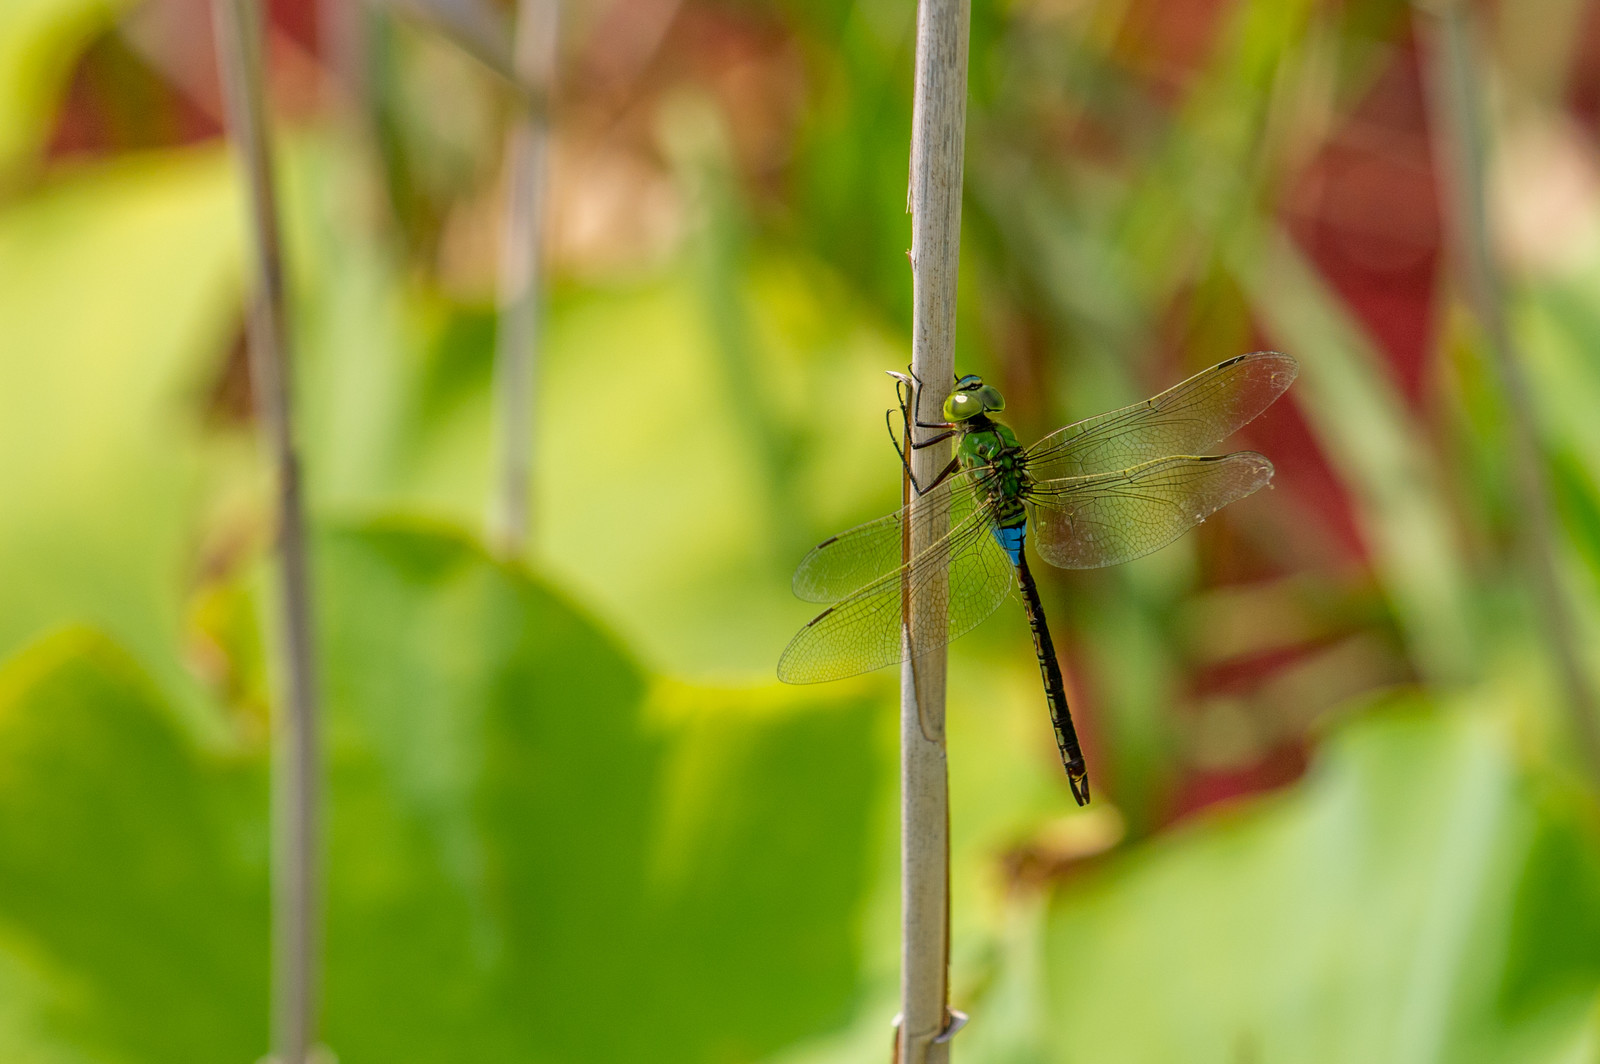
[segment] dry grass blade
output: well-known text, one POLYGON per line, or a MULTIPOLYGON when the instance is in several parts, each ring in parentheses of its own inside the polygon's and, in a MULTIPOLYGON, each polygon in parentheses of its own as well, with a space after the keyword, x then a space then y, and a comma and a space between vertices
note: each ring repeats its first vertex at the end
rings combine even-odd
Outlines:
POLYGON ((1508 447, 1514 488, 1522 515, 1520 548, 1530 572, 1538 615, 1565 691, 1575 736, 1592 779, 1600 785, 1600 696, 1584 664, 1572 611, 1561 582, 1551 498, 1527 376, 1507 318, 1505 285, 1495 255, 1488 219, 1486 166, 1487 148, 1482 86, 1469 8, 1456 0, 1421 5, 1431 105, 1446 162, 1445 183, 1454 249, 1466 294, 1482 326, 1508 414, 1508 447))
POLYGON ((216 47, 230 134, 247 188, 254 241, 256 290, 250 321, 250 363, 263 438, 276 475, 279 565, 277 569, 279 676, 286 695, 274 765, 274 856, 273 860, 274 1040, 278 1059, 285 1064, 304 1064, 316 1037, 320 945, 319 920, 319 739, 305 519, 290 400, 287 312, 280 219, 275 193, 260 42, 259 9, 248 0, 214 0, 216 47))
MULTIPOLYGON (((526 548, 531 523, 530 481, 534 428, 533 422, 542 303, 542 255, 549 147, 548 112, 528 107, 513 116, 506 138, 507 188, 503 222, 498 343, 496 366, 497 441, 497 497, 492 501, 491 541, 503 557, 516 557, 526 548)), ((555 76, 559 20, 559 0, 520 0, 517 13, 515 71, 519 84, 532 86, 543 100, 548 100, 555 76)))

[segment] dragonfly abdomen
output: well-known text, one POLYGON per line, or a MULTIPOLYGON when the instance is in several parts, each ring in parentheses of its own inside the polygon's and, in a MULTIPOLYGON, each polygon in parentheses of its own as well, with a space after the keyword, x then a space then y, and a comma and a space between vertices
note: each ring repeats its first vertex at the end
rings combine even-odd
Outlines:
POLYGON ((1005 551, 1014 566, 1021 564, 1027 529, 1027 511, 1018 497, 1002 491, 991 497, 990 503, 993 522, 992 533, 1005 551))
POLYGON ((1075 799, 1080 806, 1088 804, 1090 796, 1086 765, 1071 717, 1065 690, 1064 681, 1036 586, 1025 559, 1019 554, 1016 571, 1026 613, 1033 637, 1035 651, 1046 691, 1046 698, 1061 761, 1075 799))
POLYGON ((1022 523, 1010 527, 996 526, 993 530, 993 534, 1007 554, 1014 566, 1021 564, 1026 534, 1026 524, 1025 517, 1022 523))

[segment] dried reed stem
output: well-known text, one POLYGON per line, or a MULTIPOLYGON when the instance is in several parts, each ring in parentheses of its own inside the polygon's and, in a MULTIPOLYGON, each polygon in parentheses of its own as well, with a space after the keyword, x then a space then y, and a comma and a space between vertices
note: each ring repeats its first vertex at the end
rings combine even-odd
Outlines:
MULTIPOLYGON (((916 390, 915 420, 940 421, 939 405, 953 376, 966 99, 969 0, 920 0, 918 18, 909 204, 913 218, 912 257, 914 293, 913 374, 926 385, 916 390)), ((941 1064, 949 1059, 949 1041, 941 1038, 951 1021, 948 1006, 949 910, 949 835, 948 782, 944 731, 946 662, 942 642, 939 651, 908 659, 902 669, 901 736, 902 804, 902 1005, 898 1050, 904 1064, 941 1064)), ((944 587, 926 587, 910 597, 908 622, 913 631, 925 626, 944 631, 944 587)), ((944 534, 948 517, 919 509, 913 497, 907 549, 911 557, 944 534)), ((931 483, 949 460, 948 443, 913 452, 912 465, 920 483, 931 483)))
MULTIPOLYGON (((542 307, 542 253, 548 169, 549 126, 545 108, 520 107, 506 136, 507 182, 502 249, 496 383, 497 419, 495 497, 491 502, 490 541, 503 558, 517 557, 526 549, 531 523, 530 483, 534 437, 534 413, 542 307)), ((518 0, 514 70, 519 83, 532 87, 540 99, 548 100, 555 76, 560 0, 518 0)))
POLYGON ((261 433, 275 470, 278 536, 279 678, 287 693, 274 760, 273 951, 273 1032, 275 1053, 281 1064, 304 1064, 316 1037, 320 950, 318 885, 320 868, 318 722, 305 522, 298 460, 293 439, 284 265, 266 115, 259 8, 249 0, 213 0, 215 40, 230 135, 247 186, 255 256, 256 291, 249 323, 249 356, 261 433))
POLYGON ((1451 235, 1466 294, 1483 327, 1509 415, 1508 436, 1513 482, 1522 516, 1520 547, 1531 572, 1538 618, 1556 663, 1583 760, 1596 783, 1600 785, 1600 697, 1583 661, 1574 620, 1562 588, 1555 523, 1528 380, 1507 317, 1505 284, 1497 265, 1489 223, 1486 187, 1487 136, 1482 87, 1469 7, 1457 0, 1416 4, 1423 13, 1423 33, 1431 104, 1445 168, 1451 235))

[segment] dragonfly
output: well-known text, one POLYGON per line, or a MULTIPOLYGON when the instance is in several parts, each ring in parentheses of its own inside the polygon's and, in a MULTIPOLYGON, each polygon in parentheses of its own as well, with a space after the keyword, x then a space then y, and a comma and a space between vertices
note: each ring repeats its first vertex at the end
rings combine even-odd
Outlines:
POLYGON ((1260 453, 1203 454, 1262 413, 1293 383, 1298 362, 1282 352, 1260 351, 1226 360, 1145 401, 1067 425, 1026 448, 997 416, 1006 407, 1000 391, 975 375, 960 376, 942 406, 943 422, 914 420, 920 382, 896 373, 906 448, 895 442, 909 486, 918 496, 912 505, 824 540, 806 555, 794 573, 793 589, 802 600, 830 604, 795 635, 778 660, 778 679, 797 685, 842 679, 921 656, 964 634, 992 614, 1016 586, 1030 627, 1058 750, 1076 803, 1091 801, 1087 767, 1071 718, 1063 677, 1025 547, 1031 532, 1036 552, 1056 568, 1091 569, 1124 563, 1164 547, 1223 507, 1268 485, 1274 466, 1260 453), (927 485, 912 476, 909 453, 950 439, 959 441, 952 461, 927 485), (912 508, 935 516, 948 531, 906 561, 903 556, 912 508), (908 602, 932 598, 947 618, 943 625, 911 624, 908 602))

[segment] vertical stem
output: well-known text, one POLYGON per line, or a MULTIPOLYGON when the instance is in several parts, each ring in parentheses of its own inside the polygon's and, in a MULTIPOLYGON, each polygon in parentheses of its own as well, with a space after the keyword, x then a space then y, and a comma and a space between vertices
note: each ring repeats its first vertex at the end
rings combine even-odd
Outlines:
POLYGON ((213 0, 216 46, 231 139, 247 184, 255 257, 256 291, 250 319, 250 364, 264 446, 274 465, 277 495, 280 682, 287 687, 287 710, 280 719, 274 763, 273 988, 274 1049, 281 1064, 303 1064, 316 1037, 320 939, 318 930, 319 828, 319 750, 305 522, 298 461, 293 440, 283 258, 260 53, 260 10, 251 0, 213 0))
POLYGON ((553 85, 557 51, 559 0, 518 0, 514 66, 520 84, 531 89, 533 102, 520 100, 505 141, 508 167, 500 284, 500 312, 496 372, 497 421, 495 495, 491 503, 490 540, 502 557, 516 557, 525 550, 530 528, 530 498, 537 358, 541 327, 541 257, 547 183, 549 129, 546 105, 553 85))
POLYGON ((1430 95, 1444 160, 1451 235, 1468 298, 1483 327, 1509 415, 1508 440, 1513 482, 1522 516, 1520 549, 1531 572, 1536 610, 1563 685, 1575 735, 1588 772, 1600 784, 1600 697, 1584 664, 1573 619, 1562 588, 1558 557, 1559 547, 1528 381, 1507 318, 1505 285, 1496 261, 1489 227, 1486 188, 1486 123, 1469 9, 1458 0, 1417 4, 1431 16, 1423 30, 1430 95))
MULTIPOLYGON (((914 420, 942 421, 938 407, 953 378, 970 0, 923 0, 919 3, 909 199, 913 219, 912 258, 914 293, 913 373, 924 384, 915 391, 914 420)), ((948 1026, 949 888, 948 782, 944 734, 946 661, 942 638, 936 651, 907 659, 902 671, 901 739, 902 799, 902 1000, 899 1057, 905 1064, 941 1064, 949 1059, 949 1042, 940 1038, 948 1026)), ((912 632, 927 627, 940 634, 945 627, 946 593, 941 586, 922 588, 907 604, 912 632)), ((948 517, 918 508, 913 499, 907 548, 913 556, 945 533, 948 517)), ((921 482, 930 484, 949 460, 949 443, 912 452, 913 469, 921 482)))

